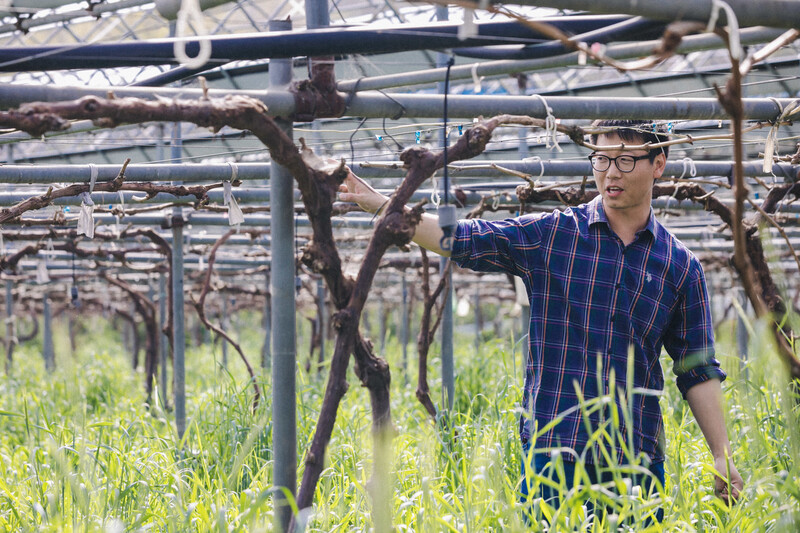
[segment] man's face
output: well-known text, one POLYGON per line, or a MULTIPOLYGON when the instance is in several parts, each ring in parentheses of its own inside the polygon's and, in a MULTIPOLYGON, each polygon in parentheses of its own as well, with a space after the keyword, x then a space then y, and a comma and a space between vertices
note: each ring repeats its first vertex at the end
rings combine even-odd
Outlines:
MULTIPOLYGON (((633 169, 628 172, 621 171, 615 161, 611 161, 608 170, 600 172, 594 169, 594 176, 598 190, 602 196, 605 209, 623 210, 642 209, 646 206, 649 211, 652 195, 652 190, 655 179, 662 175, 666 160, 663 154, 659 153, 653 162, 646 158, 636 160, 633 169)), ((613 133, 598 136, 597 144, 600 148, 594 152, 598 155, 613 158, 625 155, 630 156, 644 156, 649 153, 645 150, 602 150, 603 146, 620 145, 623 141, 613 133)), ((633 144, 628 141, 624 144, 633 144)), ((628 169, 623 165, 624 170, 628 169)))

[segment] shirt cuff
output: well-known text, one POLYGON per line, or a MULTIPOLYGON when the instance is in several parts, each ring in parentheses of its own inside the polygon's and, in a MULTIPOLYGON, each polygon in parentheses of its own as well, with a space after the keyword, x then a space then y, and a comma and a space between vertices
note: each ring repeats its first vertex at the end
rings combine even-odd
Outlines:
POLYGON ((469 241, 470 243, 469 232, 469 221, 459 220, 455 230, 450 258, 453 262, 460 266, 469 258, 470 252, 469 241))
POLYGON ((688 390, 694 386, 712 379, 717 379, 721 382, 725 380, 727 376, 718 366, 710 365, 704 365, 693 369, 677 377, 677 386, 685 400, 688 390))

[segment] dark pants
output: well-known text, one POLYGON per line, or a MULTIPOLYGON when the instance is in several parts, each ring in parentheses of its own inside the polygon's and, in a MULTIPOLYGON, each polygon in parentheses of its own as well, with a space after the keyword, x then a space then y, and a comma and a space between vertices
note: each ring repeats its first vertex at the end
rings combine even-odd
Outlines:
MULTIPOLYGON (((551 459, 550 453, 535 453, 531 459, 531 471, 527 469, 527 461, 528 451, 527 446, 523 445, 521 503, 526 503, 530 500, 540 498, 557 509, 560 505, 560 490, 545 483, 540 483, 537 487, 532 474, 552 480, 558 485, 567 489, 572 489, 575 485, 575 463, 565 460, 551 459), (528 490, 537 491, 529 498, 528 490)), ((649 465, 649 473, 633 474, 628 476, 632 487, 640 487, 641 493, 645 498, 652 494, 657 494, 660 487, 664 486, 665 478, 664 463, 660 462, 649 465)), ((600 467, 590 464, 585 464, 584 469, 588 478, 588 483, 585 479, 577 481, 582 484, 606 484, 620 478, 620 473, 614 473, 612 469, 600 467)), ((593 501, 585 501, 587 513, 594 512, 605 513, 605 508, 596 508, 593 501)), ((656 513, 656 520, 660 523, 663 519, 663 508, 659 508, 656 513)), ((532 507, 527 505, 526 519, 531 519, 532 507)), ((644 524, 649 526, 650 519, 644 524)))

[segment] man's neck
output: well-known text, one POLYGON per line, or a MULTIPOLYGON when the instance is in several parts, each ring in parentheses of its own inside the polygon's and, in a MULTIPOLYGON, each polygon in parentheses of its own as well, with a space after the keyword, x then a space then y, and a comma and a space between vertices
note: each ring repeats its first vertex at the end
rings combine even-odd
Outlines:
POLYGON ((650 206, 643 206, 642 208, 616 209, 607 208, 604 204, 604 211, 610 227, 615 234, 621 239, 625 246, 632 243, 637 232, 647 227, 650 216, 650 206))

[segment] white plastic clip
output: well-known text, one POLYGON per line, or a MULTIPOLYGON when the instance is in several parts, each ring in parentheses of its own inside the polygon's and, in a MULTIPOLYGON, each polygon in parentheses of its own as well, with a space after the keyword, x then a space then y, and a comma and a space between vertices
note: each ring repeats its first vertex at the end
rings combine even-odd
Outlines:
POLYGON ((555 148, 560 152, 564 151, 559 145, 557 137, 558 133, 556 119, 552 112, 552 108, 547 103, 546 99, 540 94, 533 94, 533 96, 540 99, 547 113, 545 121, 546 141, 546 148, 550 149, 555 148))
POLYGON ((438 189, 438 185, 437 181, 434 176, 432 179, 432 190, 430 198, 433 205, 438 208, 441 202, 441 198, 438 189))
POLYGON ((228 163, 231 168, 231 180, 223 182, 223 203, 228 206, 228 211, 229 225, 241 225, 244 221, 243 213, 236 200, 232 192, 232 182, 238 180, 238 166, 234 163, 228 163))
POLYGON ((211 41, 206 37, 199 38, 199 51, 196 57, 192 58, 186 54, 187 35, 190 24, 194 27, 197 34, 206 34, 206 29, 205 22, 199 4, 199 0, 182 0, 181 8, 178 12, 176 26, 176 35, 178 39, 174 43, 174 52, 176 60, 183 66, 190 69, 198 69, 202 67, 207 63, 211 56, 211 41))
POLYGON ((478 76, 478 72, 479 63, 474 63, 471 69, 472 78, 474 86, 474 92, 477 94, 482 92, 482 80, 485 78, 482 76, 478 76))

